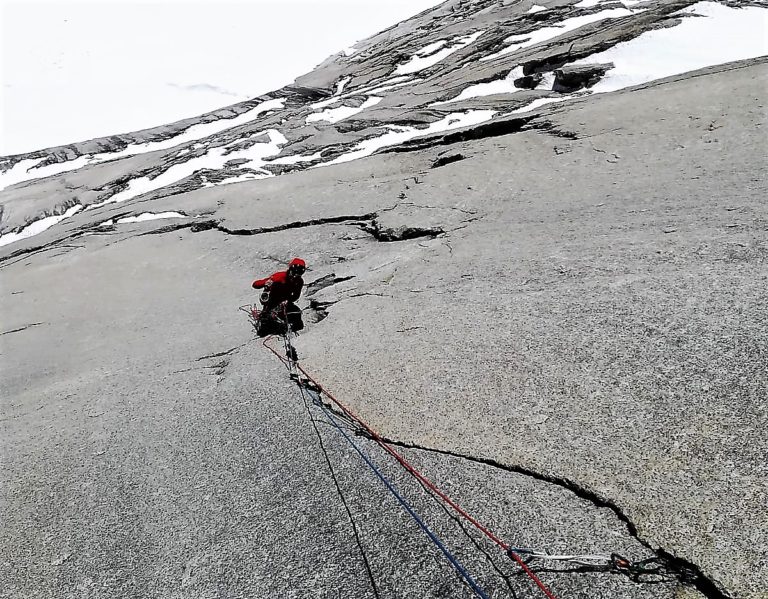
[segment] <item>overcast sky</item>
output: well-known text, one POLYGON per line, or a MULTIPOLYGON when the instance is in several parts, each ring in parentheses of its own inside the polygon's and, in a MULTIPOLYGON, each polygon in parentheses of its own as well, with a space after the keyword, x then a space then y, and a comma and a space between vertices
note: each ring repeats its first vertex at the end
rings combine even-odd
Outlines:
POLYGON ((65 0, 0 0, 2 28, 2 128, 0 132, 0 155, 14 154, 167 123, 256 96, 288 84, 331 54, 427 8, 440 4, 439 0, 173 0, 93 0, 89 2, 65 0))

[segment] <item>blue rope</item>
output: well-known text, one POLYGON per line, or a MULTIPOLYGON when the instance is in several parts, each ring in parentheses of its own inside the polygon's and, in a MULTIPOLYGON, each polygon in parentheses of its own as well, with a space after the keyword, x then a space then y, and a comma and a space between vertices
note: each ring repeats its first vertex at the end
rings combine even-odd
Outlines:
POLYGON ((371 460, 339 424, 332 414, 313 391, 308 390, 331 423, 352 446, 355 450, 396 498, 403 507, 447 558, 476 594, 483 599, 489 599, 488 595, 482 590, 462 565, 450 552, 434 533, 432 532, 408 503, 400 494, 392 484, 380 471, 371 460))

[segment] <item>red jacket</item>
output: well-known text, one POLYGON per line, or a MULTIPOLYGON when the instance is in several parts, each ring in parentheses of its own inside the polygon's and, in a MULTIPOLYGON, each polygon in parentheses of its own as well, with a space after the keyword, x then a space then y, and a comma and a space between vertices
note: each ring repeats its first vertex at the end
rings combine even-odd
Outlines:
POLYGON ((255 289, 269 288, 269 303, 272 305, 278 305, 284 301, 295 302, 299 297, 304 283, 302 278, 298 276, 289 278, 286 271, 279 271, 266 278, 255 280, 251 286, 255 289))

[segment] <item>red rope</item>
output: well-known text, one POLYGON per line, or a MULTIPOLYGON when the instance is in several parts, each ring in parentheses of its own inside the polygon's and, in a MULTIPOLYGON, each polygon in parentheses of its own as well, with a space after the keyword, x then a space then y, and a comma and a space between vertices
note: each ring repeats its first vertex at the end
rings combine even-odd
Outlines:
MULTIPOLYGON (((549 599, 558 599, 517 554, 511 550, 509 545, 500 539, 442 491, 430 480, 419 471, 398 452, 394 449, 372 428, 338 400, 312 377, 302 366, 296 363, 296 368, 303 374, 319 389, 332 400, 343 413, 363 427, 377 444, 389 453, 410 473, 436 494, 462 516, 502 549, 508 553, 545 595, 549 599)), ((272 337, 268 337, 263 341, 263 345, 279 358, 284 363, 288 363, 287 359, 283 357, 266 342, 272 337)))

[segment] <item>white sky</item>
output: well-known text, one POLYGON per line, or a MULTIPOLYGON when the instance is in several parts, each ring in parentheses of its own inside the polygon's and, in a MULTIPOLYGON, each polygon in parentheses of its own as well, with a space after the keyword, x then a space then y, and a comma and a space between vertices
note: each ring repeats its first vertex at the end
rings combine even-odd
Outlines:
POLYGON ((158 125, 196 115, 277 89, 307 72, 331 54, 427 8, 440 4, 440 0, 203 0, 93 0, 89 2, 66 0, 0 0, 2 93, 1 100, 0 155, 10 155, 158 125))

